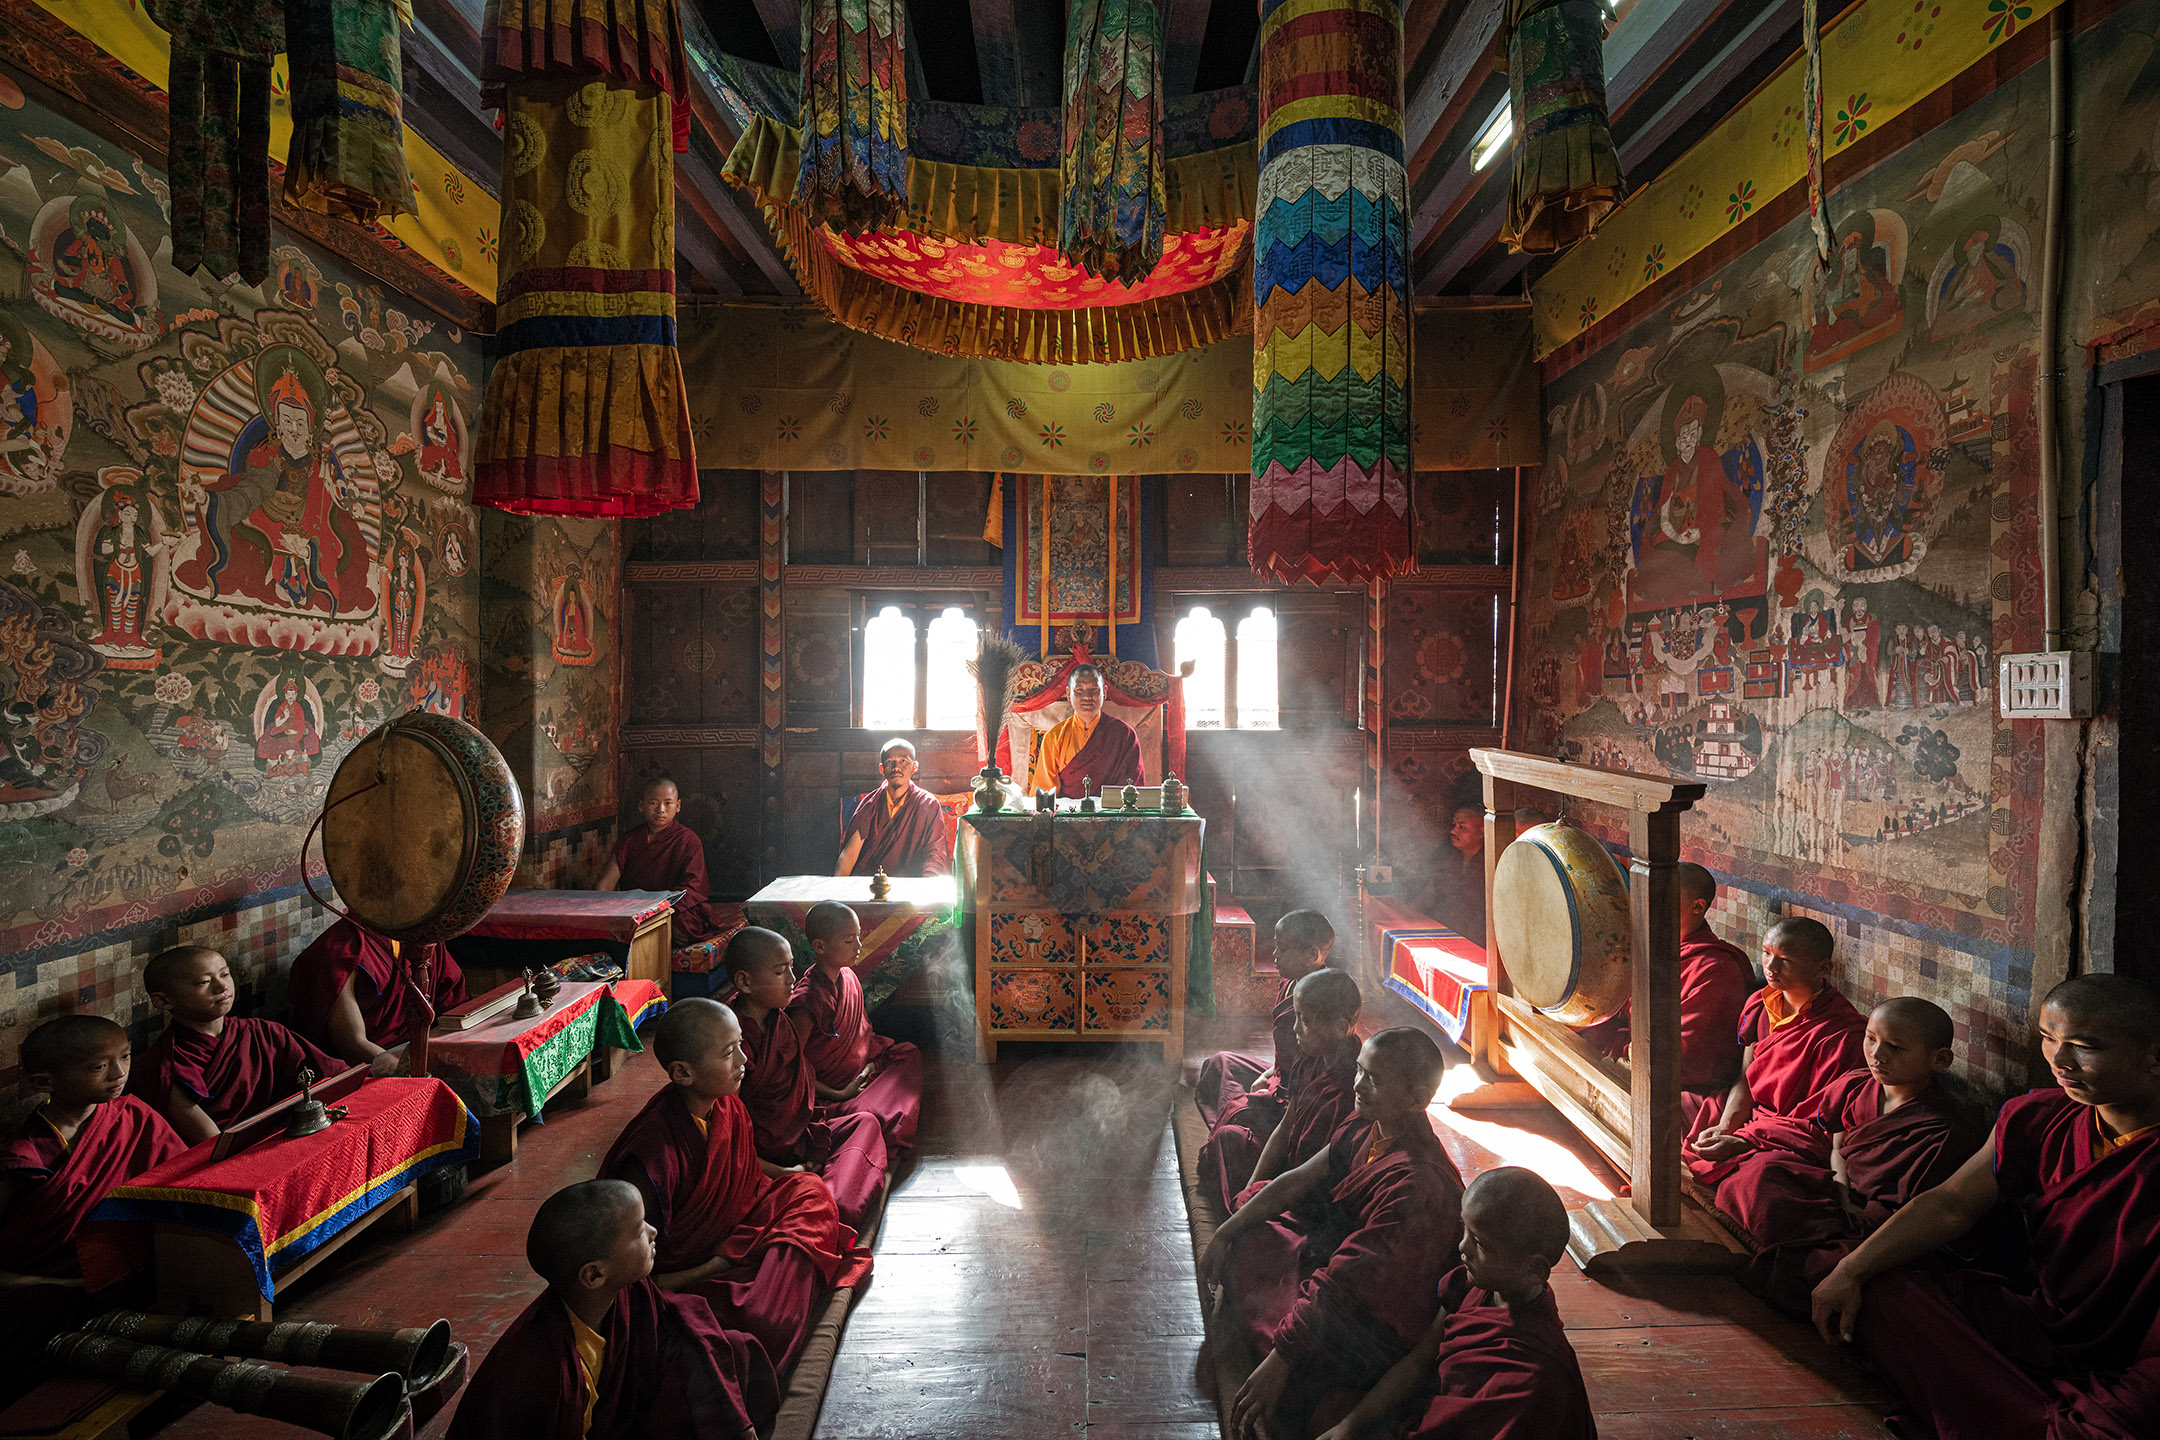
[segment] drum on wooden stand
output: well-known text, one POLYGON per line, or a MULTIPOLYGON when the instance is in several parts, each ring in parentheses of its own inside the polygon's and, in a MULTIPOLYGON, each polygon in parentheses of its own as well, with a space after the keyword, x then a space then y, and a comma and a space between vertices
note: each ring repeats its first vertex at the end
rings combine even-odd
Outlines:
POLYGON ((1630 998, 1632 946, 1628 883, 1614 859, 1592 835, 1565 822, 1550 822, 1526 830, 1500 854, 1493 881, 1492 922, 1502 964, 1518 997, 1552 1019, 1574 1027, 1588 1026, 1613 1014, 1630 998))

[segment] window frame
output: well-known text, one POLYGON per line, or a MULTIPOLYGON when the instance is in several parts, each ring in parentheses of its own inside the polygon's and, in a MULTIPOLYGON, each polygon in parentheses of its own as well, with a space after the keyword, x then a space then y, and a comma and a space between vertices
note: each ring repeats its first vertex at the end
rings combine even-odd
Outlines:
POLYGON ((1224 726, 1219 730, 1193 728, 1188 715, 1186 734, 1248 733, 1253 735, 1282 732, 1280 688, 1277 697, 1276 724, 1271 727, 1247 727, 1240 724, 1237 691, 1239 677, 1239 626, 1259 609, 1268 609, 1276 624, 1278 687, 1280 683, 1283 610, 1274 593, 1265 591, 1240 591, 1236 592, 1180 592, 1174 597, 1168 630, 1173 667, 1181 662, 1176 652, 1176 629, 1197 608, 1207 608, 1210 616, 1224 626, 1224 726))
POLYGON ((979 627, 979 633, 988 633, 993 609, 980 593, 964 591, 903 591, 884 589, 858 591, 853 595, 850 662, 855 680, 855 695, 849 719, 854 729, 866 729, 865 716, 869 697, 867 679, 867 625, 887 607, 896 608, 914 624, 913 664, 914 694, 911 725, 902 728, 924 733, 957 734, 968 728, 931 730, 928 724, 929 623, 949 608, 958 608, 979 627))

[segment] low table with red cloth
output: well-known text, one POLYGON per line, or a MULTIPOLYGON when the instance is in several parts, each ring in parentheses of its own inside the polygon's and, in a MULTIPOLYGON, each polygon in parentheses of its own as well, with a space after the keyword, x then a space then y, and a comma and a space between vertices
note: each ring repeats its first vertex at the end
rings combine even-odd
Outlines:
POLYGON ((1477 1011, 1489 1005, 1489 975, 1484 947, 1401 903, 1377 897, 1367 903, 1367 918, 1373 932, 1373 953, 1379 961, 1384 986, 1408 1000, 1443 1029, 1451 1040, 1468 1049, 1477 1011))
POLYGON ((514 940, 609 940, 628 945, 625 969, 631 978, 647 980, 664 990, 668 982, 672 927, 672 893, 652 891, 516 890, 508 891, 469 933, 473 936, 514 940))
POLYGON ((214 1138, 116 1188, 92 1213, 95 1220, 152 1224, 160 1300, 204 1300, 216 1315, 268 1319, 276 1293, 386 1212, 417 1215, 416 1184, 434 1171, 478 1159, 481 1136, 477 1120, 449 1086, 434 1078, 370 1078, 344 1100, 347 1114, 323 1131, 299 1138, 274 1137, 221 1160, 213 1160, 214 1138))
POLYGON ((953 876, 890 877, 887 899, 872 900, 869 876, 793 876, 777 878, 743 904, 748 923, 777 931, 790 941, 799 970, 814 962, 804 924, 811 907, 823 901, 839 901, 854 910, 860 922, 863 948, 854 968, 862 984, 866 1008, 874 1008, 891 996, 955 931, 957 888, 953 876))
POLYGON ((601 1047, 642 1052, 635 1027, 667 1007, 659 987, 646 979, 630 978, 614 982, 566 982, 550 1007, 537 1016, 519 1019, 511 1008, 472 1028, 434 1033, 429 1040, 430 1072, 449 1084, 482 1124, 482 1158, 492 1163, 514 1157, 516 1125, 525 1118, 540 1119, 546 1101, 570 1086, 590 1087, 589 1061, 601 1047))

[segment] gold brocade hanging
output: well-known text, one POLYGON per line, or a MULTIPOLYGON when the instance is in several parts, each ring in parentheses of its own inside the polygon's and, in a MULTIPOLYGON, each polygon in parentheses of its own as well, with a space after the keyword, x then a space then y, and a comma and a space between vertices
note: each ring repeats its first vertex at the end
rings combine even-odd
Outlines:
POLYGON ((1604 78, 1604 11, 1596 0, 1509 0, 1509 78, 1517 137, 1512 184, 1501 237, 1513 251, 1543 254, 1564 250, 1592 234, 1624 194, 1625 182, 1610 131, 1604 78))

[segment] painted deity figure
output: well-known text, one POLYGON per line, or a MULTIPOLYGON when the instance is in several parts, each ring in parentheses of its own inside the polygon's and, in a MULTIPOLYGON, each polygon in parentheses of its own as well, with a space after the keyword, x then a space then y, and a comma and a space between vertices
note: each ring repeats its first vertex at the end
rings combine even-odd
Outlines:
POLYGON ((416 625, 424 579, 414 547, 407 543, 398 546, 395 572, 392 584, 387 643, 388 658, 402 662, 409 660, 413 652, 416 625))
POLYGON ((1852 540, 1843 557, 1847 573, 1863 577, 1867 572, 1902 567, 1912 558, 1914 538, 1907 526, 1907 517, 1915 496, 1919 460, 1908 432, 1887 420, 1871 430, 1845 465, 1845 500, 1852 526, 1852 540))
POLYGON ((1890 708, 1905 709, 1914 708, 1917 673, 1917 666, 1908 625, 1902 622, 1895 625, 1890 648, 1889 683, 1887 703, 1890 708))
POLYGON ((423 416, 419 437, 419 467, 425 473, 451 480, 463 480, 461 451, 462 439, 443 390, 437 386, 432 392, 429 405, 423 416))
POLYGON ((280 693, 270 704, 258 736, 256 751, 259 760, 265 762, 270 777, 304 776, 310 772, 310 757, 320 752, 319 732, 298 680, 288 677, 283 681, 280 693))
POLYGON ((2001 244, 1986 226, 1975 230, 1962 244, 1960 258, 1942 279, 1940 297, 1931 329, 1932 337, 1938 339, 1970 328, 2023 305, 2026 286, 2017 271, 2015 255, 2008 246, 2001 244))
POLYGON ((1855 710, 1872 710, 1882 704, 1878 673, 1881 645, 1881 627, 1879 619, 1870 612, 1866 597, 1855 597, 1845 628, 1847 686, 1844 704, 1855 710))
POLYGON ((581 567, 573 562, 557 585, 552 609, 553 627, 552 648, 556 659, 565 664, 580 665, 593 663, 594 653, 591 635, 591 617, 590 604, 583 585, 581 567))
POLYGON ((1745 434, 1721 456, 1717 448, 1727 402, 1722 378, 1714 365, 1694 369, 1667 393, 1660 429, 1664 470, 1639 478, 1630 511, 1631 569, 1628 600, 1633 609, 1697 604, 1761 590, 1765 546, 1754 537, 1762 478, 1759 447, 1745 434))
POLYGON ((108 200, 100 193, 80 196, 70 208, 70 227, 54 242, 52 256, 54 296, 86 308, 100 310, 123 325, 133 325, 141 308, 136 281, 127 253, 127 231, 112 219, 108 200))
POLYGON ((102 566, 101 584, 105 624, 93 645, 129 648, 140 648, 145 576, 142 548, 139 542, 141 513, 137 495, 127 490, 115 490, 106 497, 111 519, 97 539, 97 557, 102 566))

